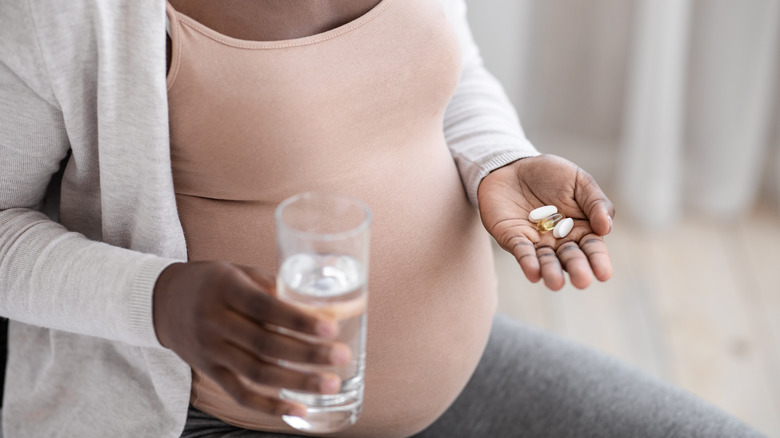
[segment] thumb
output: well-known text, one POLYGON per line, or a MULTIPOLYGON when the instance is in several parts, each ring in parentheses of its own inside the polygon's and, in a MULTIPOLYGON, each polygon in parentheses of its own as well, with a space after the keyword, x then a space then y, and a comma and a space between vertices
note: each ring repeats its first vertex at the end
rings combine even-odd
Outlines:
POLYGON ((601 189, 593 177, 582 169, 578 169, 575 193, 575 199, 586 215, 594 232, 599 235, 603 236, 611 232, 615 213, 614 206, 601 189))

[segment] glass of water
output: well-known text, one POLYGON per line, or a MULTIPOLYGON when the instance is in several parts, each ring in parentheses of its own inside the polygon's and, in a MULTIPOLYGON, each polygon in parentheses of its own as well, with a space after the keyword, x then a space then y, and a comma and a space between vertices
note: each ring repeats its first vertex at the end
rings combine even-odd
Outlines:
POLYGON ((361 411, 364 387, 366 325, 367 283, 371 213, 368 207, 361 201, 337 194, 309 192, 297 195, 282 202, 276 210, 277 244, 280 266, 277 278, 277 292, 279 299, 309 311, 330 315, 339 323, 339 334, 336 340, 349 346, 352 352, 352 360, 349 365, 336 367, 298 364, 284 361, 283 366, 301 370, 333 372, 343 380, 339 394, 327 395, 284 389, 280 390, 280 397, 303 404, 308 408, 305 417, 283 416, 284 421, 298 430, 323 433, 337 431, 355 423, 361 411))

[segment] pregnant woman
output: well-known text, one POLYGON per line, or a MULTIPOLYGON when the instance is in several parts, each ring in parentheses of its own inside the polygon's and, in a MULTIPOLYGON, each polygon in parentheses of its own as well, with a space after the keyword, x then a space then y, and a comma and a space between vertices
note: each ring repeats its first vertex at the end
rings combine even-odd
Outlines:
POLYGON ((279 365, 279 360, 337 365, 349 359, 350 350, 334 341, 336 321, 300 311, 274 298, 275 253, 273 211, 285 197, 312 190, 342 193, 367 202, 373 213, 365 402, 360 420, 337 437, 614 436, 754 436, 751 430, 697 400, 598 355, 494 314, 496 299, 489 235, 514 255, 526 276, 555 290, 563 287, 565 271, 577 288, 611 277, 611 265, 603 238, 612 228, 613 207, 589 175, 563 158, 540 155, 526 139, 501 88, 484 69, 467 27, 464 0, 264 0, 78 1, 30 0, 0 4, 0 314, 11 319, 3 429, 6 437, 272 437, 299 433, 282 422, 281 415, 303 415, 301 406, 278 398, 280 387, 324 393, 336 392, 340 381, 332 374, 296 371, 279 365), (538 232, 528 220, 529 211, 551 203, 576 220, 574 228, 564 239, 538 232), (319 337, 318 343, 282 335, 272 325, 319 337))

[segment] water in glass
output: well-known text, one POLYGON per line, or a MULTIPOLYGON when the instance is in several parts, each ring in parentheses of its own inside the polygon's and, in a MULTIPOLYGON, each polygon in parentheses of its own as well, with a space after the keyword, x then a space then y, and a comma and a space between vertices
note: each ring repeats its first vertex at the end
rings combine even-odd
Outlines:
POLYGON ((355 423, 362 407, 364 382, 366 316, 366 270, 357 259, 344 255, 303 253, 290 256, 283 262, 279 272, 277 292, 280 299, 310 311, 327 314, 339 322, 339 334, 336 340, 349 346, 352 352, 352 360, 350 364, 338 367, 306 365, 285 362, 284 366, 309 371, 323 371, 335 373, 342 379, 341 389, 338 394, 326 395, 283 389, 280 393, 280 397, 304 404, 308 409, 305 417, 283 416, 284 421, 297 429, 312 432, 334 432, 355 423))

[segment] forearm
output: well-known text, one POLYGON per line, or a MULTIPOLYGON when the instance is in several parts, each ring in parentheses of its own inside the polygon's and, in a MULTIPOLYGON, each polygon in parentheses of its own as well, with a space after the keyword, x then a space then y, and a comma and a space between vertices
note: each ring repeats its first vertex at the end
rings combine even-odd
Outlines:
POLYGON ((527 139, 519 122, 517 114, 501 85, 485 68, 477 47, 473 40, 466 17, 465 3, 461 0, 446 0, 445 5, 448 16, 457 33, 462 49, 463 64, 461 78, 445 114, 444 123, 445 137, 456 162, 469 198, 473 205, 477 206, 477 189, 483 177, 492 171, 518 159, 539 154, 534 147, 527 139))
POLYGON ((30 324, 116 340, 143 346, 158 346, 151 319, 151 303, 154 284, 159 273, 173 261, 88 240, 78 233, 70 232, 41 213, 19 208, 0 211, 0 300, 0 311, 3 316, 30 324))
MULTIPOLYGON (((68 230, 37 210, 42 204, 52 175, 56 172, 71 146, 63 115, 49 88, 32 71, 37 62, 31 53, 30 60, 9 59, 7 50, 0 58, 0 315, 30 324, 149 346, 158 345, 151 322, 151 296, 156 275, 171 261, 101 243, 68 230)), ((83 229, 95 229, 95 235, 101 235, 100 219, 79 222, 83 229)), ((98 187, 87 187, 94 192, 98 187)))

